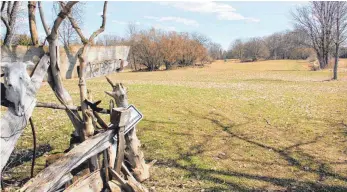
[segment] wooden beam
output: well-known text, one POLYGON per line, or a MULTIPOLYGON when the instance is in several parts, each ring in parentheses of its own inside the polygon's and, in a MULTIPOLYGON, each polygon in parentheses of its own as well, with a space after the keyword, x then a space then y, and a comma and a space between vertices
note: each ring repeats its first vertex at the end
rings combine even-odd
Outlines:
POLYGON ((124 159, 125 143, 125 135, 124 130, 125 132, 125 127, 127 124, 129 120, 130 116, 130 112, 128 109, 122 108, 115 108, 111 110, 111 123, 114 125, 118 125, 118 131, 117 135, 118 141, 117 146, 118 146, 116 163, 115 168, 116 172, 119 173, 121 172, 121 166, 124 159))
POLYGON ((126 176, 128 180, 128 185, 132 187, 135 190, 133 191, 140 192, 148 192, 148 189, 142 185, 136 180, 128 169, 125 165, 126 164, 122 163, 122 171, 126 176))
POLYGON ((110 172, 113 178, 118 181, 121 185, 121 188, 125 190, 123 191, 129 192, 133 192, 134 190, 130 187, 132 186, 129 186, 126 180, 119 175, 121 174, 118 174, 115 170, 111 169, 109 169, 110 172))
MULTIPOLYGON (((63 110, 80 111, 81 111, 81 107, 79 106, 67 106, 67 107, 63 105, 54 103, 37 102, 36 107, 41 108, 47 108, 63 110)), ((98 108, 100 109, 96 112, 94 113, 109 114, 110 114, 110 110, 101 108, 98 108)))
POLYGON ((114 135, 114 130, 109 130, 91 137, 86 140, 74 148, 54 163, 52 164, 41 172, 34 178, 27 182, 19 191, 38 191, 42 192, 51 191, 55 189, 55 185, 63 176, 82 163, 87 160, 91 157, 101 152, 109 147, 112 143, 112 139, 114 135))
POLYGON ((103 188, 103 182, 100 169, 97 170, 89 174, 82 177, 75 182, 63 191, 66 192, 73 192, 77 191, 86 192, 94 192, 101 191, 103 188))
POLYGON ((111 191, 112 192, 121 192, 121 189, 119 184, 117 184, 119 183, 113 180, 109 181, 108 182, 109 187, 111 191))
POLYGON ((45 54, 41 59, 32 75, 31 79, 31 83, 27 89, 26 96, 24 99, 24 107, 25 115, 21 116, 17 116, 12 108, 8 108, 5 114, 2 115, 1 120, 0 136, 1 140, 1 163, 0 172, 2 172, 4 167, 6 164, 10 155, 12 152, 18 139, 29 121, 28 121, 35 107, 36 103, 35 95, 40 87, 49 65, 49 57, 45 54))

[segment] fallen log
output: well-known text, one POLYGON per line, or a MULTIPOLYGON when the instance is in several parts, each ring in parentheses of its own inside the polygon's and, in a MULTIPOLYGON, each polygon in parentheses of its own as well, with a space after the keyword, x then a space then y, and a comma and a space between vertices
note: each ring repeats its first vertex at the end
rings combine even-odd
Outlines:
POLYGON ((0 172, 2 172, 4 167, 8 161, 9 157, 13 150, 18 139, 29 121, 28 121, 35 107, 36 103, 35 96, 40 87, 49 65, 49 57, 46 55, 44 55, 36 67, 34 71, 29 84, 26 89, 26 95, 23 102, 24 110, 24 116, 17 116, 15 112, 14 108, 10 107, 8 109, 1 117, 1 129, 0 133, 1 141, 1 161, 0 172))

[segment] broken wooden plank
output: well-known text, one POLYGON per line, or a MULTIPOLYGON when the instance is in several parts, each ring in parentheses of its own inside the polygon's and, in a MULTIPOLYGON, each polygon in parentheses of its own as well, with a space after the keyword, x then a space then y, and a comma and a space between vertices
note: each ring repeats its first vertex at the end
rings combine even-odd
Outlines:
POLYGON ((109 187, 111 191, 112 192, 121 192, 120 184, 117 182, 113 180, 109 181, 108 182, 109 187))
POLYGON ((35 97, 36 93, 40 87, 48 68, 49 64, 49 57, 45 54, 41 59, 32 75, 31 80, 31 84, 27 88, 26 95, 24 98, 24 116, 17 116, 14 109, 10 107, 1 117, 1 129, 0 133, 1 141, 1 153, 0 172, 2 172, 4 167, 6 164, 10 155, 12 152, 18 139, 22 133, 27 124, 30 117, 35 107, 36 101, 35 97))
POLYGON ((109 171, 114 179, 118 181, 121 185, 121 188, 125 190, 127 192, 133 192, 133 188, 132 190, 131 186, 129 186, 126 180, 119 175, 121 174, 119 174, 114 170, 110 168, 109 167, 109 171))
POLYGON ((131 186, 134 191, 137 192, 148 192, 148 189, 142 185, 136 180, 128 169, 125 165, 126 164, 122 163, 122 170, 124 174, 125 175, 126 175, 128 180, 127 181, 129 186, 131 186))
POLYGON ((82 177, 75 182, 63 191, 66 192, 73 192, 77 191, 88 192, 94 192, 101 191, 103 188, 103 182, 100 169, 97 170, 89 174, 82 177))
POLYGON ((42 171, 34 178, 27 182, 19 191, 41 191, 39 192, 52 191, 55 187, 55 183, 59 182, 60 179, 67 173, 91 157, 97 154, 111 146, 112 142, 112 138, 114 135, 114 130, 109 130, 91 137, 75 147, 58 160, 42 171))
POLYGON ((52 191, 55 191, 59 189, 60 188, 69 181, 70 181, 74 178, 73 177, 71 173, 69 173, 65 175, 58 181, 60 182, 55 184, 55 189, 52 191))

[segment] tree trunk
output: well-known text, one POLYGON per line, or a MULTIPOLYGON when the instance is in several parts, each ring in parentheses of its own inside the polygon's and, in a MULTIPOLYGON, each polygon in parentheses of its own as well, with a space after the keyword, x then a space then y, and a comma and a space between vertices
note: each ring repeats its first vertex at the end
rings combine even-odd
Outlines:
POLYGON ((13 45, 12 44, 13 34, 13 30, 9 29, 8 31, 7 29, 4 40, 4 45, 9 46, 13 45))
POLYGON ((85 123, 83 131, 84 139, 85 139, 93 135, 94 133, 94 129, 91 118, 87 115, 88 105, 84 102, 87 98, 87 87, 85 77, 86 57, 86 51, 88 44, 85 44, 81 49, 81 54, 79 55, 78 56, 80 64, 79 73, 79 79, 80 97, 81 107, 83 118, 84 123, 85 123))
POLYGON ((34 46, 38 46, 39 44, 38 39, 38 35, 36 23, 36 17, 35 19, 36 11, 36 1, 28 1, 28 9, 29 25, 31 37, 33 47, 34 46))
MULTIPOLYGON (((54 92, 56 93, 56 96, 61 103, 68 106, 73 106, 73 104, 72 99, 70 95, 64 87, 62 83, 61 76, 59 68, 59 63, 57 58, 59 53, 58 50, 58 40, 56 39, 52 40, 48 38, 49 40, 49 46, 50 60, 51 64, 49 73, 51 74, 50 77, 49 84, 54 92)), ((80 118, 79 120, 79 115, 77 111, 74 111, 66 110, 68 116, 72 123, 75 128, 76 132, 79 136, 83 136, 82 127, 82 123, 80 118)))
POLYGON ((323 69, 325 65, 325 61, 324 56, 320 55, 322 54, 317 53, 317 57, 319 64, 319 69, 316 70, 318 70, 323 69))
POLYGON ((335 60, 333 72, 333 79, 336 80, 337 80, 338 76, 337 71, 338 71, 338 67, 339 53, 339 45, 337 42, 335 45, 335 60))
POLYGON ((164 61, 166 69, 166 70, 170 70, 172 67, 171 63, 167 61, 164 61))
POLYGON ((136 62, 135 56, 133 52, 132 54, 133 59, 133 63, 135 71, 137 71, 136 62))

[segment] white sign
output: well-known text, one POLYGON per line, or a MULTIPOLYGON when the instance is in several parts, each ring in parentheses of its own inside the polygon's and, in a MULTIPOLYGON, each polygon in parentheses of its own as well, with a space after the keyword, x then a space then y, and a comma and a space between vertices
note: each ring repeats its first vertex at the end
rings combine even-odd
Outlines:
POLYGON ((136 124, 142 120, 143 116, 133 105, 130 105, 127 109, 131 110, 130 111, 130 115, 129 122, 126 126, 125 129, 125 134, 131 130, 132 129, 133 129, 136 124))

